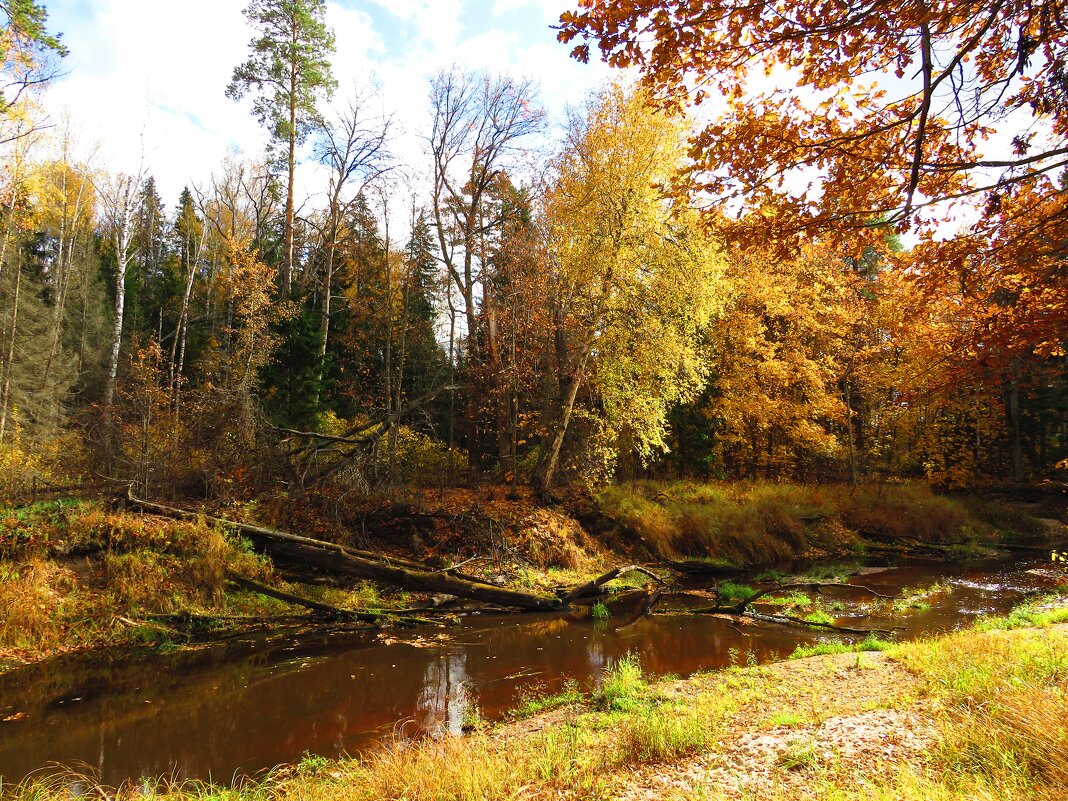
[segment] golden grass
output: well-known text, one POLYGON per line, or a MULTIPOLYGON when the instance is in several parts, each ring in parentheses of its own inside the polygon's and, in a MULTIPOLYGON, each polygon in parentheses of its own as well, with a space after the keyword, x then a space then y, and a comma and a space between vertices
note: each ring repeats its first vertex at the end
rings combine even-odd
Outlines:
MULTIPOLYGON (((642 536, 664 554, 682 557, 718 557, 737 563, 768 563, 817 550, 842 551, 857 542, 858 533, 869 533, 883 539, 919 540, 939 544, 971 543, 982 537, 995 539, 996 527, 972 513, 962 500, 934 494, 926 485, 918 483, 881 486, 804 485, 757 482, 713 484, 645 481, 607 487, 596 496, 602 513, 642 536)), ((1020 528, 1018 516, 1007 515, 997 505, 977 504, 974 509, 989 512, 993 520, 1012 520, 1020 528)))
POLYGON ((113 513, 90 505, 43 504, 28 509, 8 510, 1 525, 17 548, 10 548, 0 565, 0 648, 22 659, 36 659, 56 651, 93 645, 111 645, 167 638, 166 629, 156 624, 141 628, 127 621, 185 611, 202 614, 277 611, 275 602, 256 596, 236 598, 226 593, 226 574, 230 570, 261 579, 268 573, 264 563, 238 540, 211 526, 149 516, 113 513), (63 556, 74 546, 96 550, 91 558, 63 556))

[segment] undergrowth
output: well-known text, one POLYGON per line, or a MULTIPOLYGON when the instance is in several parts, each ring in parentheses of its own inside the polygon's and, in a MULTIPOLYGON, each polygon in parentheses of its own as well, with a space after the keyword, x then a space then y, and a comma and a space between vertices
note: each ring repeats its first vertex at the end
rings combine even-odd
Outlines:
POLYGON ((289 606, 253 593, 228 591, 227 574, 232 571, 251 578, 274 581, 269 564, 253 552, 243 540, 204 522, 176 521, 161 517, 116 513, 88 503, 46 503, 0 511, 0 555, 0 650, 31 659, 57 651, 92 646, 126 644, 174 644, 190 634, 170 628, 165 618, 170 615, 268 615, 293 611, 289 606))

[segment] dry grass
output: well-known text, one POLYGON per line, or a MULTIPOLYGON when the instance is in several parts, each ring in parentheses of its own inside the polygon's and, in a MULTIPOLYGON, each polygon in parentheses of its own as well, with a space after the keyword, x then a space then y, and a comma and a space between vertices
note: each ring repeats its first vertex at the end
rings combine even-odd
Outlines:
POLYGON ((0 514, 10 547, 0 562, 0 652, 22 660, 42 658, 54 652, 93 645, 110 645, 167 639, 167 630, 155 624, 140 628, 125 621, 184 611, 209 615, 219 613, 273 611, 275 604, 257 596, 238 599, 226 593, 226 576, 228 569, 263 578, 268 574, 263 562, 238 541, 212 526, 141 515, 118 514, 85 504, 45 504, 0 514), (67 556, 73 547, 92 552, 88 558, 67 556))
POLYGON ((46 647, 54 645, 62 632, 56 621, 61 602, 61 584, 66 583, 67 578, 58 567, 42 559, 38 558, 19 564, 0 564, 0 609, 4 610, 0 618, 0 644, 20 648, 29 648, 41 643, 46 647))
POLYGON ((857 532, 870 532, 883 538, 924 541, 941 544, 973 542, 978 536, 994 538, 994 526, 972 515, 961 500, 933 494, 925 484, 905 484, 876 487, 851 487, 844 485, 803 485, 754 482, 727 484, 702 484, 691 482, 637 482, 603 489, 597 499, 603 513, 636 532, 665 554, 688 557, 718 557, 737 563, 765 563, 814 552, 842 551, 857 541, 857 532))
POLYGON ((971 538, 980 524, 970 516, 968 511, 959 500, 933 494, 925 484, 902 484, 884 487, 859 487, 840 497, 837 505, 842 521, 847 527, 859 531, 870 531, 891 537, 917 539, 933 543, 956 543, 971 538))

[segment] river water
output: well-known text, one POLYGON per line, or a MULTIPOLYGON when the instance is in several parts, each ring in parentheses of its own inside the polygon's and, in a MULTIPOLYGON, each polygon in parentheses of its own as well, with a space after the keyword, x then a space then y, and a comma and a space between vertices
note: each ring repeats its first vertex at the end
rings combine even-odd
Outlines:
MULTIPOLYGON (((0 778, 13 783, 32 773, 56 773, 61 765, 81 770, 112 786, 141 776, 206 779, 226 784, 310 753, 333 757, 371 747, 389 738, 458 733, 472 707, 491 720, 515 706, 524 693, 555 691, 568 679, 594 685, 608 663, 629 652, 638 654, 647 673, 688 675, 699 670, 784 658, 797 647, 832 635, 774 625, 737 626, 721 618, 691 615, 657 615, 631 621, 621 617, 599 622, 579 614, 471 615, 447 628, 398 633, 328 630, 310 634, 266 636, 256 641, 170 654, 131 651, 49 661, 0 675, 0 759, 0 778)), ((962 627, 979 615, 1005 612, 1029 595, 1052 588, 1053 576, 1045 559, 1017 558, 953 563, 912 560, 849 579, 886 593, 943 581, 948 589, 929 598, 930 608, 894 614, 886 603, 874 617, 871 597, 854 590, 827 590, 825 598, 842 601, 839 622, 860 627, 905 626, 898 636, 910 637, 962 627)))

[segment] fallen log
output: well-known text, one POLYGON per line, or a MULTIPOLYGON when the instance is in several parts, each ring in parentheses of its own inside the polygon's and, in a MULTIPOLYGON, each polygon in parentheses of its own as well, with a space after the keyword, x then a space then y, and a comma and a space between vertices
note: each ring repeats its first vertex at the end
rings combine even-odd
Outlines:
POLYGON ((263 527, 181 509, 140 499, 128 493, 125 500, 134 506, 150 512, 174 518, 194 521, 201 519, 239 531, 252 538, 260 538, 265 540, 276 539, 306 544, 351 555, 357 558, 366 559, 413 570, 431 573, 446 573, 467 582, 496 588, 497 586, 483 579, 465 574, 453 568, 438 568, 422 563, 319 540, 263 527))
POLYGON ((386 621, 390 621, 406 625, 423 625, 436 623, 435 621, 407 616, 401 616, 396 613, 359 610, 346 610, 273 588, 234 573, 227 573, 228 580, 239 586, 265 596, 303 607, 322 615, 338 620, 354 620, 364 622, 380 623, 386 621))
POLYGON ((834 624, 809 620, 787 615, 772 616, 749 612, 745 612, 741 615, 756 620, 784 625, 795 624, 825 629, 848 634, 892 634, 896 631, 904 630, 904 627, 895 627, 891 629, 872 628, 864 629, 841 626, 834 624))
POLYGON ((799 625, 809 627, 820 628, 848 634, 892 634, 896 631, 904 630, 904 626, 891 629, 873 628, 864 629, 841 626, 787 615, 769 615, 748 611, 738 612, 735 605, 726 606, 718 605, 711 607, 687 609, 685 614, 706 614, 720 616, 727 618, 747 618, 753 620, 780 625, 799 625))
POLYGON ((372 558, 358 555, 353 549, 319 540, 175 508, 143 500, 128 494, 127 499, 131 505, 150 512, 186 520, 202 519, 240 532, 254 539, 266 542, 269 551, 313 566, 363 579, 373 580, 411 591, 447 594, 529 611, 553 611, 564 607, 559 598, 540 596, 525 592, 467 580, 448 573, 436 573, 421 569, 410 568, 384 557, 372 558))
POLYGON ((689 574, 708 575, 731 575, 739 573, 746 569, 742 566, 715 563, 699 560, 689 560, 679 561, 664 559, 663 564, 677 571, 689 574))
POLYGON ((599 593, 603 585, 631 572, 640 572, 654 579, 660 585, 664 581, 657 575, 651 571, 638 565, 630 565, 615 568, 592 580, 573 588, 561 597, 563 603, 569 603, 579 598, 595 595, 599 593))
POLYGON ((270 553, 277 554, 325 569, 359 578, 377 581, 411 591, 441 593, 528 611, 551 611, 561 609, 564 605, 559 599, 540 596, 516 590, 469 582, 444 573, 430 573, 354 557, 343 552, 280 540, 269 544, 270 553))

